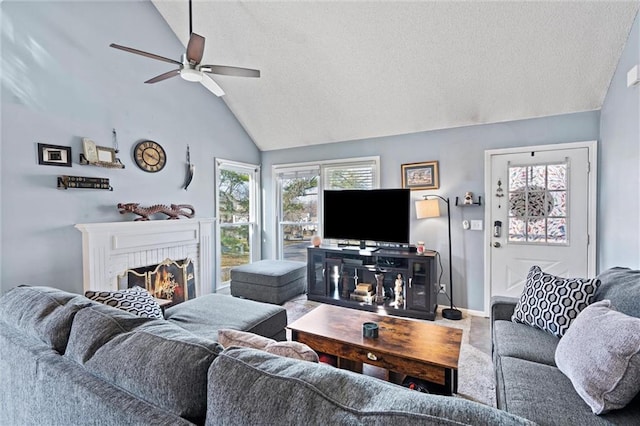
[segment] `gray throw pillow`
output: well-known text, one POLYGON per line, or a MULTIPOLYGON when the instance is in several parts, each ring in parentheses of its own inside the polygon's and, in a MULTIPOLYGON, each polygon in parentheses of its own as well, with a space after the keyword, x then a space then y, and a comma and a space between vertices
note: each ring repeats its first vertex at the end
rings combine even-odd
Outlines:
POLYGON ((543 272, 539 266, 532 266, 529 271, 523 291, 515 307, 512 317, 512 321, 529 325, 548 332, 558 337, 562 337, 579 313, 592 302, 595 293, 600 283, 599 279, 575 278, 562 278, 543 272))
POLYGON ((555 359, 557 366, 571 381, 576 391, 589 406, 595 414, 602 414, 612 410, 623 408, 640 392, 640 319, 623 314, 612 309, 610 300, 603 300, 592 304, 583 310, 557 345, 555 359))

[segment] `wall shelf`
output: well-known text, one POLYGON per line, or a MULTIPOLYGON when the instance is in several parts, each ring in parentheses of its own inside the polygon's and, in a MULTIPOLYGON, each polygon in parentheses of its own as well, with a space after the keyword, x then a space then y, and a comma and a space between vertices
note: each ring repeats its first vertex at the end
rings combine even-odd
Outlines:
POLYGON ((481 206, 482 204, 482 197, 480 196, 478 196, 478 198, 477 202, 472 200, 473 201, 471 204, 459 203, 459 197, 456 196, 455 203, 456 206, 460 207, 464 207, 481 206))
POLYGON ((84 177, 78 176, 70 176, 64 175, 57 177, 57 188, 64 190, 71 188, 72 189, 96 189, 113 191, 113 187, 109 183, 109 178, 84 177))
POLYGON ((115 158, 115 162, 107 162, 103 161, 91 162, 87 160, 83 153, 79 153, 79 164, 84 165, 90 165, 99 167, 112 168, 117 168, 122 169, 126 167, 121 162, 119 158, 115 158))

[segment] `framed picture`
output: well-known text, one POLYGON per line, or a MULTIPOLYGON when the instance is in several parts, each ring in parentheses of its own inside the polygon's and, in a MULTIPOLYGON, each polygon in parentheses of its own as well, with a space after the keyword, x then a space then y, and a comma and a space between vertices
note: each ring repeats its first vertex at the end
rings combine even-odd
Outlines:
POLYGON ((98 161, 98 156, 97 147, 94 141, 88 138, 82 138, 83 148, 83 153, 86 160, 91 163, 94 163, 98 161))
POLYGON ((97 161, 102 162, 111 163, 115 163, 116 161, 116 156, 115 149, 101 146, 96 146, 97 156, 97 161))
POLYGON ((439 188, 439 184, 438 161, 431 161, 429 162, 401 164, 402 178, 402 187, 411 189, 412 190, 431 190, 439 188))
POLYGON ((71 147, 67 146, 61 146, 38 143, 38 164, 42 165, 46 165, 70 167, 72 166, 71 159, 71 147))

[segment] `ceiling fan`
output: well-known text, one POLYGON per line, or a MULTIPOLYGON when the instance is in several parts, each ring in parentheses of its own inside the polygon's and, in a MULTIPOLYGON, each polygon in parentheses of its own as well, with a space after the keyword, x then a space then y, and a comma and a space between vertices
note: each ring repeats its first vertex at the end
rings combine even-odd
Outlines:
POLYGON ((197 34, 192 31, 192 2, 189 0, 189 26, 190 36, 186 51, 181 57, 181 61, 175 60, 147 52, 113 43, 109 45, 111 47, 150 58, 174 64, 179 65, 179 68, 167 72, 145 81, 145 83, 152 84, 180 75, 185 80, 192 82, 200 82, 209 90, 217 96, 222 96, 225 94, 221 87, 207 74, 215 74, 232 76, 251 77, 260 77, 260 71, 253 69, 219 65, 203 65, 200 63, 203 57, 205 42, 205 38, 197 34))

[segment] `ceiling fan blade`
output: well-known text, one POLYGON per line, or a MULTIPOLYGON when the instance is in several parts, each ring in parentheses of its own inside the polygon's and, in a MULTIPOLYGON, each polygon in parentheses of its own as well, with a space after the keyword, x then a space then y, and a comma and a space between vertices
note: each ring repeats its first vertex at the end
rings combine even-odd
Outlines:
POLYGON ((204 72, 223 75, 234 76, 247 77, 251 77, 260 78, 260 70, 236 67, 231 66, 211 65, 202 65, 199 69, 204 72))
POLYGON ((178 61, 157 55, 132 48, 124 46, 119 45, 112 43, 110 47, 118 49, 132 53, 144 56, 149 58, 158 60, 179 65, 182 64, 178 61))
POLYGON ((224 95, 225 93, 219 85, 209 76, 205 74, 203 74, 203 79, 202 77, 201 83, 209 90, 217 96, 219 97, 224 95))
POLYGON ((175 69, 157 76, 153 78, 146 81, 144 82, 150 84, 158 82, 176 76, 180 74, 180 69, 175 69))
POLYGON ((205 44, 205 38, 195 33, 191 33, 187 48, 187 58, 190 63, 194 65, 199 64, 201 61, 203 56, 205 44))

